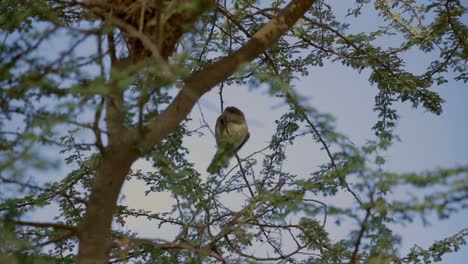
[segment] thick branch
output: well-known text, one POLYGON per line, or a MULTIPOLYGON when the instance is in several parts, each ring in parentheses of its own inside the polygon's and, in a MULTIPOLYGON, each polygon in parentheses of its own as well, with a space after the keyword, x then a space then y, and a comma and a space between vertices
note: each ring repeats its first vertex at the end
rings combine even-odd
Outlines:
POLYGON ((129 150, 129 148, 123 145, 109 146, 100 159, 100 163, 96 171, 96 175, 93 182, 91 194, 87 204, 86 213, 80 227, 79 237, 80 241, 78 256, 78 263, 83 264, 89 264, 108 263, 108 251, 111 247, 111 228, 112 220, 116 207, 117 199, 126 176, 127 176, 131 165, 137 158, 137 153, 129 150))

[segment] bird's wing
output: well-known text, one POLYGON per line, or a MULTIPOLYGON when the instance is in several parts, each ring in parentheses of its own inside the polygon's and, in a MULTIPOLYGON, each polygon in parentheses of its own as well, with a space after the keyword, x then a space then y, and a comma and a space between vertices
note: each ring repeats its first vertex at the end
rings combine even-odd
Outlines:
POLYGON ((217 120, 216 123, 215 131, 215 135, 216 143, 219 144, 221 139, 224 135, 224 129, 226 125, 225 119, 224 119, 223 115, 220 115, 217 120))
POLYGON ((247 134, 243 141, 235 151, 235 152, 239 151, 242 146, 246 143, 250 136, 250 134, 248 131, 247 134))

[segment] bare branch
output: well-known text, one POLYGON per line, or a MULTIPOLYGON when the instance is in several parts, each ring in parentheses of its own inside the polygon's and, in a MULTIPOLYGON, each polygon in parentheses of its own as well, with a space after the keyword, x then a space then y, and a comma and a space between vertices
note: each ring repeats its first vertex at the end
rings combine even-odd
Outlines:
POLYGON ((11 223, 17 225, 27 226, 43 228, 50 228, 66 230, 72 231, 76 235, 79 231, 77 227, 67 225, 58 223, 38 222, 33 222, 14 220, 7 220, 6 223, 11 223))

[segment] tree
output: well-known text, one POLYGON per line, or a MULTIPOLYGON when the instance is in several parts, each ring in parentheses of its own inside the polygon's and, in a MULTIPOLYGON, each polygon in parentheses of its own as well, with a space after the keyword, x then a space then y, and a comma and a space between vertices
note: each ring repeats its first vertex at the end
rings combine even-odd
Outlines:
POLYGON ((468 166, 416 173, 400 174, 384 171, 382 154, 396 138, 394 128, 398 118, 393 103, 408 102, 435 114, 441 114, 443 100, 432 88, 452 78, 467 82, 466 61, 468 57, 467 28, 461 21, 467 10, 458 0, 434 0, 429 2, 380 0, 374 2, 357 0, 345 18, 360 17, 363 10, 373 9, 384 19, 381 27, 370 33, 350 33, 349 24, 334 14, 344 10, 339 4, 313 0, 265 1, 157 0, 17 1, 5 0, 0 4, 1 58, 0 68, 2 125, 1 142, 1 182, 11 191, 1 196, 2 237, 1 259, 12 261, 37 261, 67 263, 94 263, 123 262, 129 259, 155 263, 260 261, 339 263, 343 262, 396 263, 438 261, 444 253, 458 250, 465 243, 466 229, 425 249, 415 247, 405 257, 397 254, 398 237, 390 228, 391 223, 404 223, 419 215, 426 216, 434 212, 444 218, 466 206, 468 166), (190 112, 202 95, 212 89, 220 89, 220 104, 223 109, 223 88, 236 85, 256 87, 268 83, 270 95, 281 97, 291 108, 277 119, 277 129, 261 160, 253 154, 237 161, 233 168, 200 180, 205 171, 197 171, 187 157, 192 150, 183 145, 183 140, 209 131, 207 123, 193 132, 190 128, 190 112), (363 146, 355 146, 336 130, 333 118, 304 103, 293 82, 326 62, 340 63, 359 71, 371 71, 369 83, 378 89, 374 107, 380 118, 373 128, 376 137, 363 146), (177 201, 170 213, 149 212, 117 205, 122 186, 129 179, 142 179, 150 188, 148 192, 169 192, 177 201), (283 170, 286 146, 303 136, 310 136, 321 145, 329 160, 307 178, 283 170), (156 223, 180 227, 171 241, 140 238, 134 234, 111 228, 113 221, 124 225, 128 216, 145 217, 156 223), (421 75, 406 70, 404 55, 413 49, 436 56, 421 75), (327 230, 327 216, 346 221, 355 221, 350 235, 339 241, 332 241, 327 230), (38 222, 21 220, 26 213, 57 203, 60 210, 55 222, 38 222), (54 181, 43 183, 26 178, 27 174, 42 171, 59 173, 58 160, 63 158, 71 170, 54 181), (418 199, 401 200, 390 198, 389 192, 403 185, 423 190, 418 199), (331 198, 343 191, 354 197, 352 207, 339 207, 311 197, 331 198), (248 195, 238 210, 223 204, 223 198, 240 193, 248 195), (130 168, 138 158, 153 162, 154 170, 148 174, 130 168), (260 245, 268 250, 269 254, 252 254, 251 249, 260 245), (389 44, 384 40, 396 35, 389 44))

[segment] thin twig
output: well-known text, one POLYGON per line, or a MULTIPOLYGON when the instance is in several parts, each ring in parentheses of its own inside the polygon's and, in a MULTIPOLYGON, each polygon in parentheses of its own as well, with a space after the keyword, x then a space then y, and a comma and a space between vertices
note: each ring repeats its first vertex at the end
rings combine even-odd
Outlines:
POLYGON ((318 203, 322 205, 324 209, 324 217, 322 226, 325 227, 327 219, 327 213, 328 215, 327 209, 327 205, 324 203, 320 201, 315 199, 305 198, 302 200, 307 201, 318 203))
POLYGON ((304 118, 309 125, 312 129, 317 137, 317 138, 321 143, 325 150, 335 171, 340 178, 340 180, 341 184, 345 186, 345 187, 354 197, 359 204, 362 205, 362 202, 358 196, 350 187, 344 178, 344 175, 342 179, 339 175, 339 170, 329 148, 327 144, 324 140, 316 127, 311 121, 307 115, 304 111, 301 111, 302 114, 304 118))
POLYGON ((363 236, 366 230, 367 226, 367 222, 369 218, 371 215, 372 206, 371 206, 373 203, 373 197, 372 199, 373 193, 370 194, 371 198, 371 203, 366 209, 366 214, 364 219, 361 224, 361 228, 357 239, 356 241, 354 250, 350 260, 350 264, 356 264, 357 262, 357 257, 359 249, 360 244, 363 236))
POLYGON ((255 196, 253 191, 247 179, 246 174, 241 164, 241 161, 237 153, 235 153, 235 156, 237 160, 241 173, 246 184, 250 194, 251 194, 251 197, 253 197, 255 196))
POLYGON ((219 92, 220 101, 221 113, 223 113, 224 109, 223 93, 224 83, 223 81, 220 85, 219 92))

